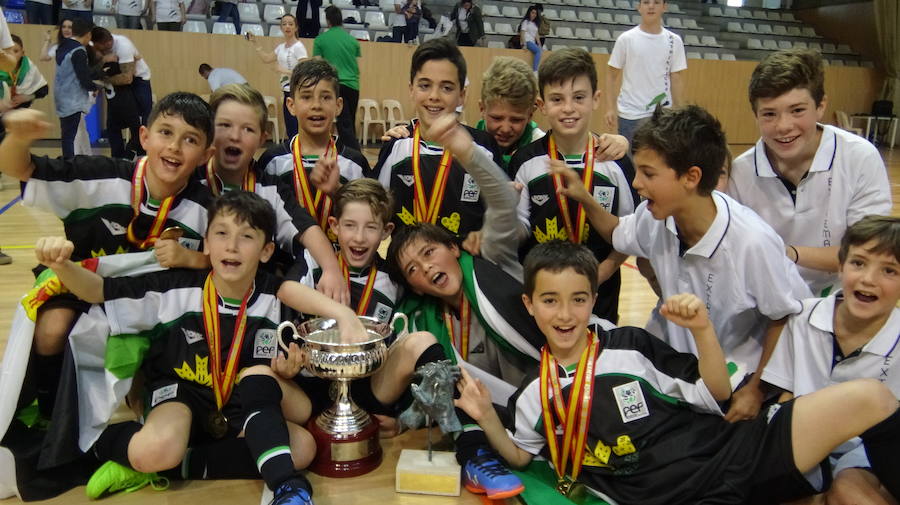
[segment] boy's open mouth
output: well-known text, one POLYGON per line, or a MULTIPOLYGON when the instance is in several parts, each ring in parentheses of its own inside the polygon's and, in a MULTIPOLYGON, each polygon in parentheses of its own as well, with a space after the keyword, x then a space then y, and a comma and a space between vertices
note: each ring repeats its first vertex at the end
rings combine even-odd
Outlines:
POLYGON ((858 300, 864 303, 873 303, 878 300, 878 296, 867 292, 857 290, 853 292, 854 297, 858 300))

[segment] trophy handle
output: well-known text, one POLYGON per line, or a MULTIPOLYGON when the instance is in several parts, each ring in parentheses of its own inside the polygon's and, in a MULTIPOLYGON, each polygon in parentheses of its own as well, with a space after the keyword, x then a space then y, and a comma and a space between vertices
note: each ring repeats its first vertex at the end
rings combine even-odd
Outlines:
POLYGON ((284 328, 291 328, 293 336, 292 340, 297 340, 301 339, 298 331, 295 325, 290 321, 283 321, 277 328, 277 340, 279 346, 286 354, 289 350, 288 344, 285 343, 282 337, 284 328))
POLYGON ((403 321, 403 326, 401 330, 396 330, 397 338, 399 338, 404 334, 408 333, 409 329, 409 323, 408 318, 406 314, 399 312, 395 312, 391 320, 390 325, 391 329, 394 329, 395 323, 399 319, 403 321))

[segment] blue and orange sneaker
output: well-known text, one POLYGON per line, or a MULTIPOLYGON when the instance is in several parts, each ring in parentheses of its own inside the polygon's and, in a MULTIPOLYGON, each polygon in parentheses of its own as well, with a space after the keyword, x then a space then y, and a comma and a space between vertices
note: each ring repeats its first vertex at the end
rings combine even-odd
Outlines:
POLYGON ((524 490, 524 486, 519 478, 509 470, 496 454, 486 449, 479 449, 474 457, 467 461, 464 468, 463 482, 466 489, 475 494, 486 494, 489 499, 496 500, 508 498, 518 495, 524 490))
POLYGON ((291 479, 283 483, 276 488, 273 493, 273 498, 269 505, 313 505, 313 503, 310 491, 291 479))

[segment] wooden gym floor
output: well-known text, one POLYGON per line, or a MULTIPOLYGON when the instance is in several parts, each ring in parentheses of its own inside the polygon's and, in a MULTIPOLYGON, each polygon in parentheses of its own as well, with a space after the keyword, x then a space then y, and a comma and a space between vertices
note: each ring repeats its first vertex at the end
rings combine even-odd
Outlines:
MULTIPOLYGON (((18 184, 6 177, 0 190, 0 249, 14 259, 11 265, 0 266, 0 348, 5 348, 12 317, 18 300, 33 283, 31 268, 36 264, 32 247, 39 237, 63 233, 60 221, 50 214, 23 206, 13 201, 19 196, 18 184)), ((390 504, 413 505, 424 504, 443 505, 480 502, 479 498, 463 490, 460 497, 438 497, 398 494, 394 492, 394 468, 401 448, 423 449, 425 445, 424 430, 383 441, 385 459, 381 466, 369 474, 351 479, 330 479, 309 475, 315 489, 315 502, 319 505, 390 504)), ((166 492, 155 492, 148 487, 134 493, 114 496, 103 500, 104 504, 148 505, 152 504, 189 505, 203 503, 256 505, 259 501, 263 482, 258 481, 196 481, 174 483, 166 492)), ((622 269, 623 279, 620 300, 620 324, 642 326, 657 300, 648 286, 633 267, 632 257, 622 269)), ((881 150, 889 175, 894 204, 893 215, 900 215, 900 150, 881 150)), ((74 505, 89 503, 82 488, 78 488, 45 503, 74 505)), ((57 147, 35 149, 37 154, 59 155, 57 147)), ((373 164, 378 154, 377 148, 366 148, 365 153, 373 164)), ((732 145, 732 151, 736 156, 750 146, 732 145)), ((10 503, 18 502, 18 498, 11 498, 10 503)))

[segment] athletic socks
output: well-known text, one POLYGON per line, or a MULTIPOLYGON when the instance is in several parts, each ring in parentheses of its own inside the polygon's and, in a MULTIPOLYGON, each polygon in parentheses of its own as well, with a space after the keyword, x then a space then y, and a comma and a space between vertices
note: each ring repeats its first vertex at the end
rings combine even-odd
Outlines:
POLYGON ((275 378, 263 375, 252 375, 243 378, 238 385, 241 400, 246 418, 244 429, 246 443, 260 473, 269 488, 273 491, 282 483, 292 478, 297 474, 292 460, 288 430, 280 406, 282 395, 280 387, 275 378))
POLYGON ((172 480, 191 479, 256 479, 260 476, 253 457, 244 438, 227 438, 204 445, 188 448, 183 461, 178 467, 161 473, 172 480))
POLYGON ((42 416, 47 419, 51 418, 60 380, 64 354, 62 353, 51 355, 41 355, 34 352, 33 356, 35 368, 37 396, 39 411, 42 416))
POLYGON ((881 483, 895 498, 900 499, 900 453, 900 408, 884 420, 862 433, 861 437, 865 446, 866 453, 870 463, 872 472, 877 476, 881 483))
POLYGON ((491 447, 485 434, 475 421, 461 409, 457 407, 455 411, 464 430, 458 435, 455 441, 457 462, 464 466, 468 461, 476 456, 479 449, 491 447))
POLYGON ((129 468, 133 468, 128 458, 128 446, 133 436, 141 429, 142 425, 133 421, 128 421, 109 426, 103 431, 94 446, 94 452, 98 460, 103 461, 113 461, 129 468))
POLYGON ((442 346, 438 343, 434 343, 423 351, 421 355, 417 359, 414 370, 418 370, 419 368, 427 363, 440 361, 441 360, 447 359, 442 346))

